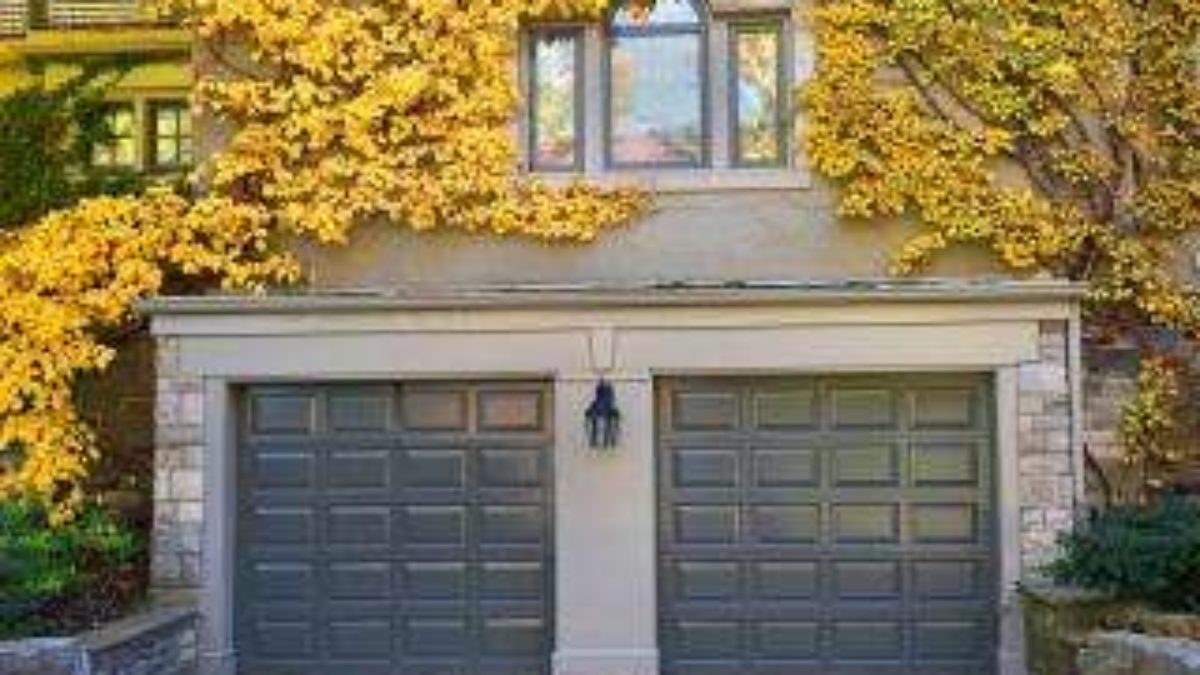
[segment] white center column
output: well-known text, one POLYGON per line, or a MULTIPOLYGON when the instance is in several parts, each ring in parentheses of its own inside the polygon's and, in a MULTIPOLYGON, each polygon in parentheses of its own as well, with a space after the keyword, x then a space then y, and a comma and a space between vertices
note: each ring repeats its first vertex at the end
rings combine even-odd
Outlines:
POLYGON ((656 675, 658 671, 656 589, 656 523, 653 380, 648 373, 616 373, 605 376, 614 386, 617 406, 622 415, 619 441, 616 448, 592 449, 588 443, 584 414, 593 397, 599 376, 591 373, 562 376, 555 384, 555 448, 556 642, 553 660, 555 675, 656 675))

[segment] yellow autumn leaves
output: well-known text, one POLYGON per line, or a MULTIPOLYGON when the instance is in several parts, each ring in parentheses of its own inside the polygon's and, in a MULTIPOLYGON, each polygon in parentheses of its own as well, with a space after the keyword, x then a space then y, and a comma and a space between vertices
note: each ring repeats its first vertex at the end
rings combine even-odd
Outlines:
MULTIPOLYGON (((1190 0, 1137 3, 1124 0, 1055 0, 1041 3, 1003 0, 822 0, 813 11, 821 66, 804 96, 809 116, 808 155, 816 168, 840 183, 842 215, 861 218, 902 218, 921 226, 897 257, 897 272, 921 271, 939 251, 962 243, 988 249, 1010 270, 1067 277, 1090 283, 1089 317, 1096 329, 1148 350, 1173 344, 1176 365, 1192 358, 1200 328, 1200 306, 1189 274, 1188 241, 1200 230, 1200 5, 1190 0)), ((1179 376, 1152 355, 1144 363, 1141 394, 1130 406, 1126 423, 1129 450, 1140 461, 1156 453, 1178 452, 1153 438, 1175 428, 1167 422, 1179 376)))
POLYGON ((31 494, 69 505, 79 497, 78 488, 93 457, 93 438, 77 414, 72 390, 79 373, 103 369, 112 358, 112 349, 98 340, 98 333, 119 327, 132 318, 133 303, 161 289, 169 274, 208 277, 242 285, 281 282, 291 278, 294 270, 286 258, 265 254, 267 230, 255 228, 217 200, 194 205, 168 192, 153 192, 142 197, 100 198, 84 201, 74 208, 54 213, 3 242, 0 252, 0 413, 0 441, 6 466, 0 473, 0 494, 31 494))
POLYGON ((26 494, 55 502, 66 512, 76 500, 94 454, 93 437, 75 409, 73 391, 78 375, 103 368, 113 356, 102 336, 130 322, 137 301, 183 279, 240 288, 257 288, 296 280, 296 267, 278 242, 287 237, 306 236, 327 243, 344 242, 355 223, 378 217, 415 229, 452 228, 557 241, 586 241, 638 214, 644 197, 633 191, 600 189, 581 183, 552 187, 519 175, 515 132, 517 29, 522 18, 595 16, 608 4, 601 0, 499 0, 467 3, 454 0, 199 0, 188 10, 205 45, 205 76, 198 84, 198 101, 218 128, 230 131, 229 143, 198 174, 207 191, 196 200, 158 192, 134 198, 101 198, 49 216, 0 243, 0 495, 26 494))
POLYGON ((522 234, 552 240, 590 241, 604 228, 631 218, 641 208, 640 196, 630 191, 600 190, 582 184, 555 189, 518 176, 514 111, 518 103, 515 79, 518 22, 532 15, 594 15, 606 4, 594 0, 571 2, 279 2, 272 0, 206 0, 197 22, 218 75, 200 84, 200 98, 216 116, 242 130, 212 163, 213 187, 222 192, 250 191, 253 201, 272 214, 280 228, 328 242, 343 242, 352 225, 367 218, 384 218, 421 230, 448 226, 469 231, 522 234), (251 54, 257 70, 249 77, 237 64, 251 54))

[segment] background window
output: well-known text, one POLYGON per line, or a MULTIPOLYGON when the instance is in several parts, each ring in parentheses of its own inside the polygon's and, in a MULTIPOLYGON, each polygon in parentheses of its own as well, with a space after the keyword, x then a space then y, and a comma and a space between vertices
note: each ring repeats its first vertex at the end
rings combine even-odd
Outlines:
POLYGON ((157 168, 177 168, 191 165, 193 161, 193 139, 191 114, 189 105, 184 101, 155 102, 151 107, 150 134, 150 146, 152 154, 152 167, 157 168))
POLYGON ((777 22, 768 24, 736 25, 731 30, 733 45, 733 113, 735 133, 733 146, 735 163, 740 166, 780 166, 785 162, 784 99, 786 88, 782 67, 783 55, 782 24, 777 22))
POLYGON ((581 163, 579 109, 581 95, 579 71, 582 45, 579 31, 569 30, 535 31, 531 37, 530 127, 531 168, 535 170, 559 170, 580 168, 581 163))
POLYGON ((698 166, 704 163, 704 50, 703 46, 704 24, 699 9, 688 0, 659 0, 650 11, 625 3, 614 14, 611 26, 609 61, 610 159, 616 165, 669 165, 698 166))
POLYGON ((101 167, 132 168, 136 163, 135 113, 133 105, 123 103, 109 105, 104 112, 109 137, 104 141, 96 144, 92 152, 93 165, 101 167))

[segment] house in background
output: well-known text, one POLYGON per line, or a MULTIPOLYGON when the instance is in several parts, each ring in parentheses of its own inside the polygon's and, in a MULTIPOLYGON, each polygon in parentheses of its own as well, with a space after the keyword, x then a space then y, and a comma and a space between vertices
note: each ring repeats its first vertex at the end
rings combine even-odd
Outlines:
POLYGON ((887 260, 906 231, 838 221, 833 190, 808 172, 788 95, 813 69, 812 35, 785 0, 661 0, 646 21, 619 10, 603 23, 528 26, 523 35, 521 135, 528 172, 639 184, 658 193, 655 213, 586 247, 560 248, 452 233, 418 235, 391 224, 363 225, 345 248, 302 250, 310 285, 288 296, 163 298, 150 307, 159 352, 154 579, 160 593, 197 599, 202 615, 201 653, 204 673, 270 675, 384 674, 738 675, 975 675, 1024 673, 1018 582, 1037 578, 1083 498, 1079 288, 1063 282, 1009 280, 970 253, 949 257, 924 281, 887 280, 887 260), (620 417, 612 446, 594 441, 586 411, 610 392, 620 417))
POLYGON ((158 14, 147 0, 0 0, 0 95, 19 87, 41 83, 51 86, 77 72, 80 59, 124 55, 135 58, 135 64, 117 78, 106 95, 112 104, 108 112, 113 139, 111 144, 96 149, 93 160, 100 166, 154 173, 176 173, 193 165, 191 116, 189 98, 192 81, 191 52, 192 34, 170 18, 158 14))

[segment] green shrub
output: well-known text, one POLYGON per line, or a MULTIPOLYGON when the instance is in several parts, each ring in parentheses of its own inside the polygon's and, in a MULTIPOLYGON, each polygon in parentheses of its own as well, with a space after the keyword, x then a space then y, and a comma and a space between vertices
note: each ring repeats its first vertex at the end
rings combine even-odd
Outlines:
POLYGON ((57 635, 85 629, 118 616, 140 593, 142 587, 139 561, 143 548, 136 534, 97 506, 85 508, 72 522, 52 526, 44 508, 29 502, 0 502, 0 638, 34 635, 57 635))
POLYGON ((1061 539, 1063 555, 1050 566, 1049 571, 1056 581, 1107 592, 1120 599, 1144 602, 1162 610, 1200 612, 1200 505, 1177 499, 1165 499, 1148 506, 1116 506, 1097 513, 1061 539))

